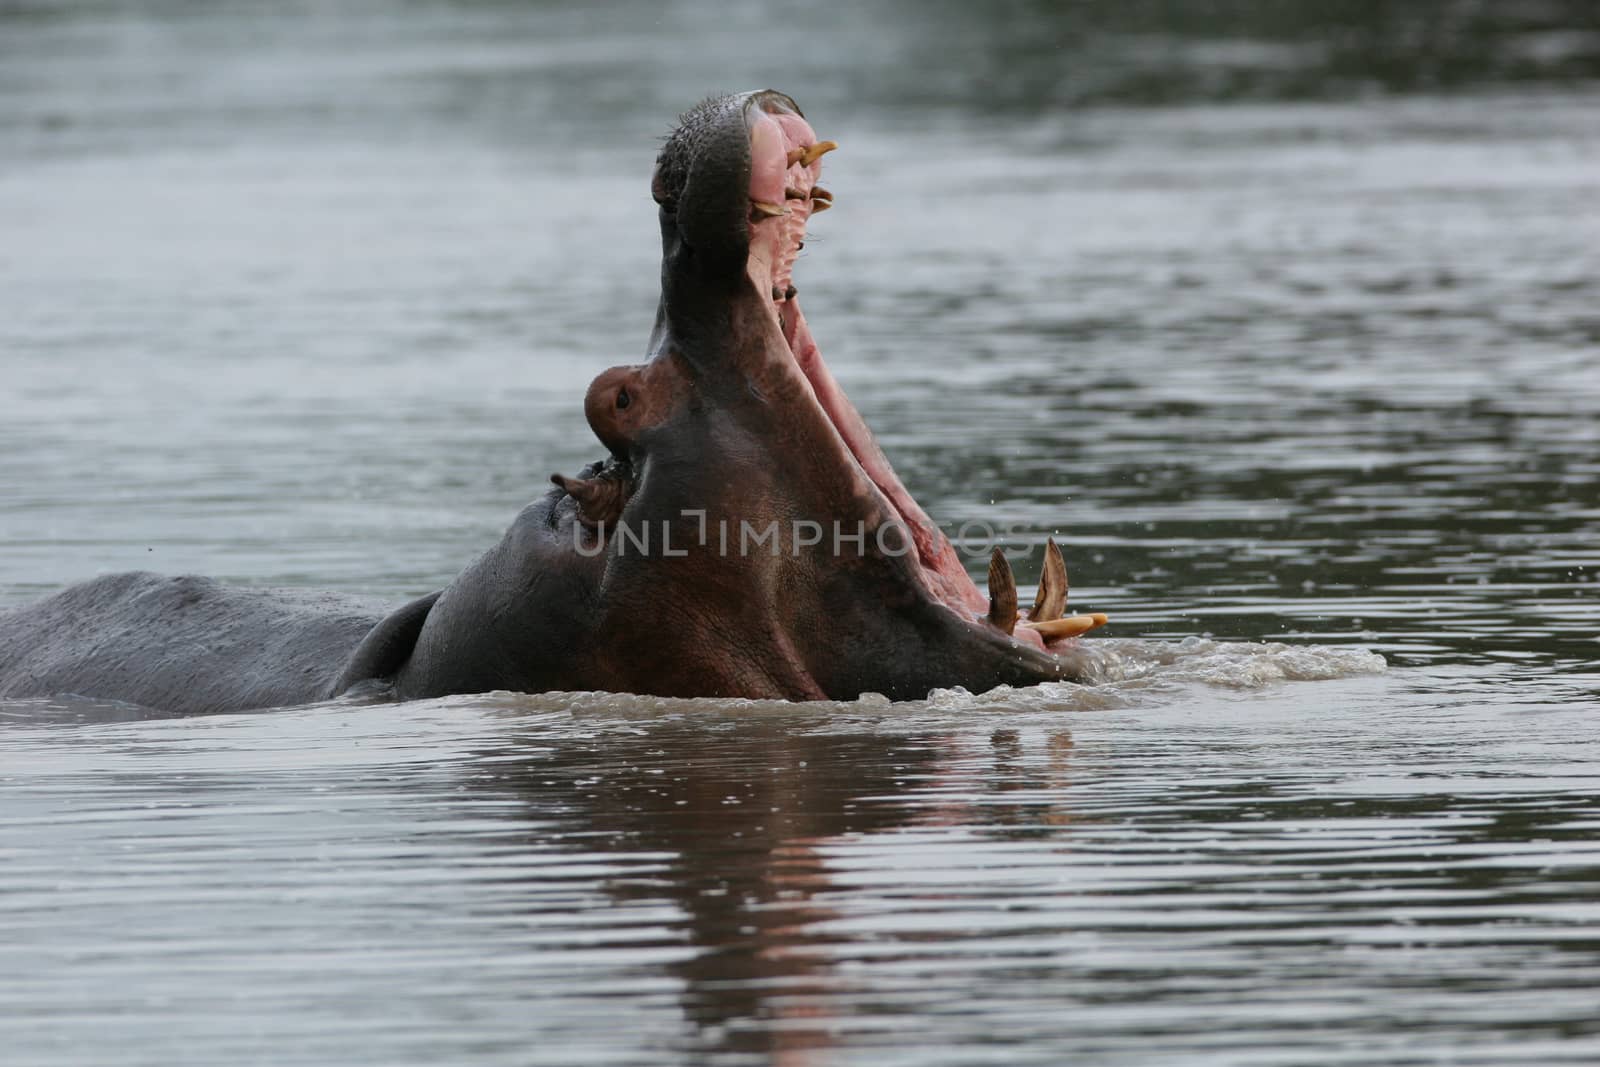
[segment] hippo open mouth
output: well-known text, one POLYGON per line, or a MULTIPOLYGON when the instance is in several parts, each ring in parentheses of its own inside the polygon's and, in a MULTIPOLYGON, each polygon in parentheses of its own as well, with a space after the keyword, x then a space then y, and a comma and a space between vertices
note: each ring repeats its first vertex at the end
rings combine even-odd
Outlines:
MULTIPOLYGON (((833 196, 820 183, 824 157, 838 145, 818 137, 792 98, 771 90, 709 100, 685 115, 658 157, 652 183, 663 236, 662 297, 647 364, 608 370, 591 385, 585 406, 590 425, 611 455, 576 478, 554 477, 564 497, 551 512, 571 517, 579 553, 605 558, 605 599, 642 569, 651 529, 659 530, 651 582, 658 599, 682 576, 691 576, 679 603, 694 604, 733 593, 738 605, 724 604, 744 643, 768 644, 771 657, 754 673, 783 676, 785 695, 852 695, 864 688, 911 692, 923 683, 884 685, 886 676, 926 677, 938 671, 867 669, 839 631, 852 624, 860 647, 878 646, 872 635, 909 628, 908 639, 884 650, 895 660, 941 655, 948 627, 962 635, 954 641, 1024 669, 1026 680, 1063 676, 1067 640, 1105 622, 1104 615, 1064 617, 1067 576, 1052 542, 1034 610, 1021 618, 1009 564, 997 548, 990 559, 990 595, 979 592, 949 541, 903 485, 823 359, 803 312, 793 274, 811 217, 832 206, 833 196), (777 524, 778 540, 752 560, 745 531, 777 524), (681 556, 662 559, 662 542, 681 556)), ((967 684, 957 669, 947 684, 967 684)))
POLYGON ((373 684, 401 699, 491 691, 605 690, 655 695, 847 700, 869 691, 904 700, 956 685, 975 691, 1082 676, 1076 636, 1105 622, 1103 615, 1065 617, 1067 573, 1052 541, 1033 608, 1023 617, 1010 567, 999 548, 989 558, 989 596, 978 592, 949 542, 903 486, 823 360, 802 312, 793 276, 810 217, 833 203, 818 181, 832 142, 819 140, 791 97, 767 91, 712 99, 689 112, 659 154, 652 184, 662 235, 661 297, 646 362, 601 373, 587 391, 585 417, 609 454, 522 510, 500 541, 443 588, 384 613, 334 594, 232 588, 206 579, 140 573, 104 576, 0 617, 0 697, 77 693, 185 712, 235 710, 320 700, 373 684))

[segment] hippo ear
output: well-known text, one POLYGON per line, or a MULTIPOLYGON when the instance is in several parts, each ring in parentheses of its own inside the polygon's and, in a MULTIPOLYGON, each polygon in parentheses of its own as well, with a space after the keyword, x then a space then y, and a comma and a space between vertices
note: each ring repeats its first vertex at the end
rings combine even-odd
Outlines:
POLYGON ((582 524, 592 529, 604 525, 614 525, 620 517, 628 497, 628 486, 619 478, 569 478, 560 474, 553 474, 550 482, 560 487, 577 501, 577 517, 582 524))

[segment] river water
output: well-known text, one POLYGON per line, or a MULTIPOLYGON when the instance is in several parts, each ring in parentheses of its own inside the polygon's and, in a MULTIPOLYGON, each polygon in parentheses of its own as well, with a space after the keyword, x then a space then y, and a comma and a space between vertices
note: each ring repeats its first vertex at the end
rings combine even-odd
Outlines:
MULTIPOLYGON (((771 84, 796 95, 823 137, 837 208, 816 223, 796 280, 828 360, 930 515, 1005 529, 1016 547, 1063 543, 1077 609, 1107 611, 1091 684, 891 703, 797 705, 512 694, 168 720, 89 700, 0 704, 0 1043, 6 1064, 1574 1064, 1600 1061, 1600 302, 1600 90, 1546 80, 1394 93, 1392 70, 1361 90, 1199 92, 1244 46, 1124 34, 1116 51, 1047 43, 1049 17, 1004 39, 919 22, 912 7, 826 4, 806 47, 771 44, 770 12, 692 4, 559 7, 423 2, 405 5, 0 6, 0 608, 100 573, 138 568, 407 598, 445 584, 546 482, 600 455, 582 419, 581 392, 600 369, 639 358, 654 310, 657 248, 648 169, 674 114, 707 92, 771 84), (1103 80, 1139 56, 1188 72, 1169 94, 1103 80)), ((1300 40, 1245 52, 1254 69, 1284 72, 1307 55, 1300 40)))

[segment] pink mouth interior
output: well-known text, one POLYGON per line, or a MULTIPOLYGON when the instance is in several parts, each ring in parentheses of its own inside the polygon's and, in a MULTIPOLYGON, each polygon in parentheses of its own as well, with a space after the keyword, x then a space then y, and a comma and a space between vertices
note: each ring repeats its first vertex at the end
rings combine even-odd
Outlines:
MULTIPOLYGON (((749 117, 752 156, 751 201, 783 205, 787 213, 772 217, 753 216, 747 271, 755 285, 773 293, 773 309, 793 358, 819 404, 864 475, 878 489, 911 535, 922 578, 935 598, 966 619, 985 613, 989 598, 975 586, 951 544, 901 483, 860 415, 826 366, 792 291, 793 268, 817 201, 811 198, 821 174, 821 157, 806 165, 788 162, 791 150, 815 145, 817 137, 804 118, 791 112, 753 109, 749 117)), ((1035 631, 1019 626, 1014 637, 1041 648, 1044 642, 1035 631)))

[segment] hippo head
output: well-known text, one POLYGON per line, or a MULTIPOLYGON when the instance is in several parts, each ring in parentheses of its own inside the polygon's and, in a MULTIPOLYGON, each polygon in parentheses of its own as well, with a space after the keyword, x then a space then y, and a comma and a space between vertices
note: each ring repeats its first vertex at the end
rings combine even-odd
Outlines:
POLYGON ((657 694, 852 698, 869 690, 897 698, 922 697, 935 687, 1021 685, 1077 676, 1075 635, 1105 620, 1101 615, 1064 619, 1066 576, 1052 543, 1038 603, 1020 626, 1011 569, 997 549, 990 563, 990 596, 979 593, 948 541, 906 490, 822 359, 800 307, 793 275, 810 216, 831 206, 831 196, 819 183, 823 156, 836 145, 817 137, 790 96, 765 90, 709 100, 688 113, 659 154, 652 182, 662 237, 661 299, 646 363, 607 370, 592 383, 585 401, 587 420, 610 456, 572 478, 557 475, 547 525, 565 540, 563 564, 587 575, 582 641, 568 645, 569 685, 657 694))

